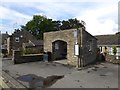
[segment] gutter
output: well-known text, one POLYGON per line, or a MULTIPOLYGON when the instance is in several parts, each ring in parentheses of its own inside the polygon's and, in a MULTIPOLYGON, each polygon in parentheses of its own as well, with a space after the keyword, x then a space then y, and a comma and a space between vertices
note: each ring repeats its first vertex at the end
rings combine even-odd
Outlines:
POLYGON ((99 46, 112 46, 110 47, 115 46, 120 47, 120 45, 96 45, 99 46))

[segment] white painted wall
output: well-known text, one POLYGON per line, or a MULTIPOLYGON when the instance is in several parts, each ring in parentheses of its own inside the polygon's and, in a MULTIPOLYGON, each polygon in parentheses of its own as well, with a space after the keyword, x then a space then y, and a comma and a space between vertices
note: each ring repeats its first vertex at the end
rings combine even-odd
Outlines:
MULTIPOLYGON (((114 46, 107 46, 106 45, 107 49, 109 55, 114 55, 112 51, 112 47, 114 46)), ((120 47, 117 47, 117 51, 116 55, 119 56, 120 56, 120 47)), ((106 46, 101 46, 102 48, 102 54, 104 51, 104 47, 106 46)), ((100 47, 100 46, 99 45, 99 47, 100 47)))

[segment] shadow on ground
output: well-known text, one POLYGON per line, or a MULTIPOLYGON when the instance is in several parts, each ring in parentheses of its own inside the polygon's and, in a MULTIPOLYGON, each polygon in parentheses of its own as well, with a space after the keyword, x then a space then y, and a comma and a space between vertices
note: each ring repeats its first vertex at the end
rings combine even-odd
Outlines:
POLYGON ((26 74, 28 75, 24 75, 17 78, 19 80, 24 82, 28 82, 29 84, 29 88, 46 88, 52 85, 58 80, 63 78, 65 76, 63 75, 59 76, 55 75, 49 76, 45 78, 43 77, 32 74, 26 74))

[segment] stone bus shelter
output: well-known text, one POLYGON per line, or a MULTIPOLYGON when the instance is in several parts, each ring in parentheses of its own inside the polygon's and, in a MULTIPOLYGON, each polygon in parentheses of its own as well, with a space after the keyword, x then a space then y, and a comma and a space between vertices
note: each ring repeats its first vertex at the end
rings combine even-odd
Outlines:
POLYGON ((70 29, 68 30, 64 30, 49 32, 44 33, 44 52, 51 52, 52 54, 52 60, 58 60, 65 59, 68 64, 70 65, 77 66, 77 65, 81 66, 81 62, 84 65, 86 65, 92 62, 96 59, 96 53, 97 47, 96 38, 94 37, 86 31, 81 29, 81 30, 74 29, 70 29), (79 54, 77 57, 75 54, 75 44, 78 44, 79 46, 79 54), (76 31, 78 32, 77 43, 76 41, 76 37, 75 33, 76 31))

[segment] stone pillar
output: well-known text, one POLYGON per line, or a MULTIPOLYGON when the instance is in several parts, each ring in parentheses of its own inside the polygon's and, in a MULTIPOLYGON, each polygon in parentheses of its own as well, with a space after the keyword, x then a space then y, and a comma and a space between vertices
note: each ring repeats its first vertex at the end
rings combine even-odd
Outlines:
POLYGON ((19 51, 13 50, 13 56, 12 60, 15 65, 17 62, 19 62, 19 60, 21 57, 21 52, 19 51))
POLYGON ((7 40, 7 47, 8 55, 12 55, 11 46, 11 37, 8 37, 7 40))

